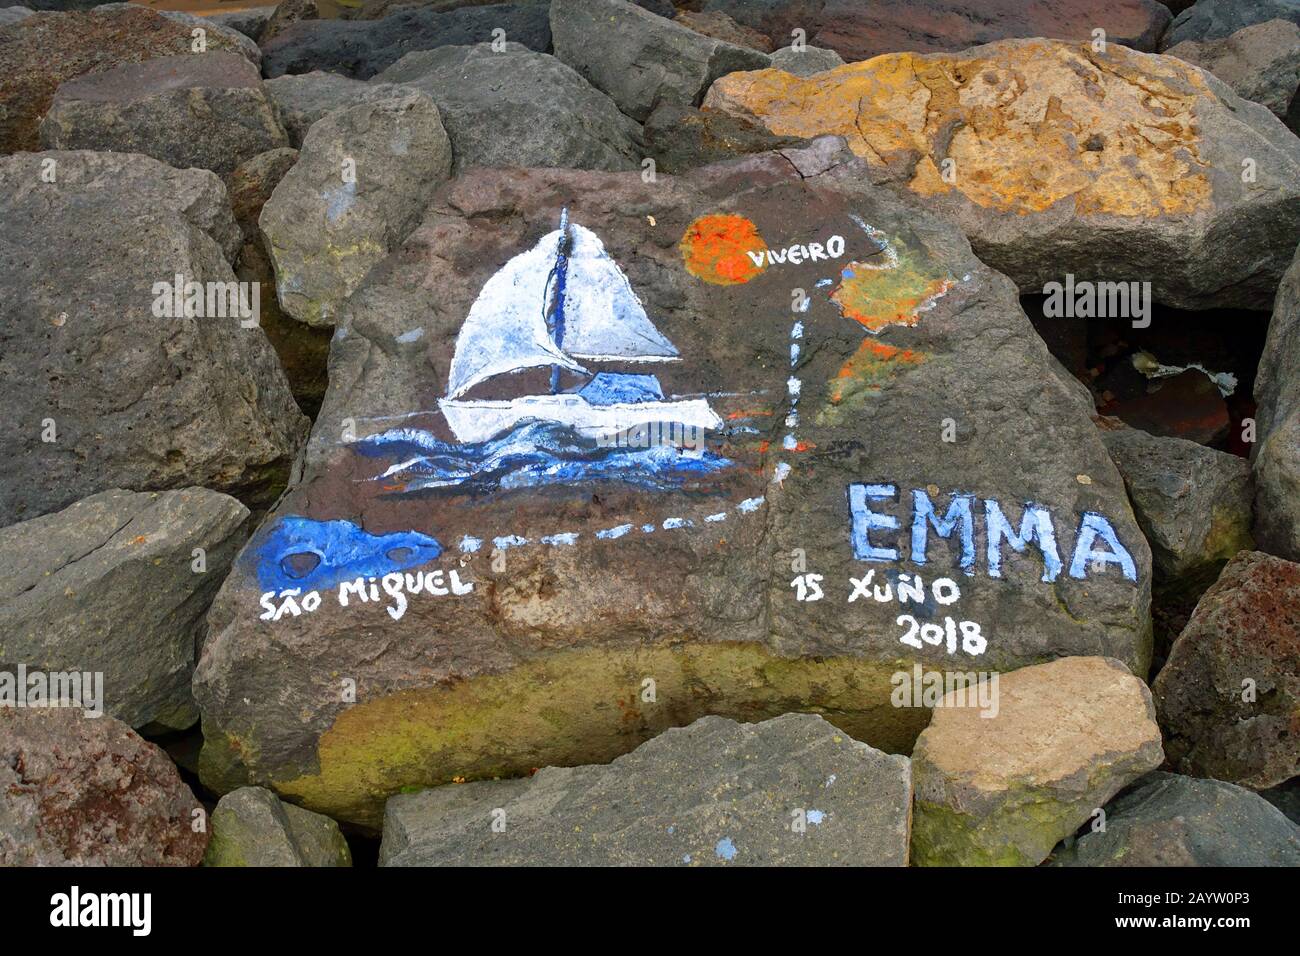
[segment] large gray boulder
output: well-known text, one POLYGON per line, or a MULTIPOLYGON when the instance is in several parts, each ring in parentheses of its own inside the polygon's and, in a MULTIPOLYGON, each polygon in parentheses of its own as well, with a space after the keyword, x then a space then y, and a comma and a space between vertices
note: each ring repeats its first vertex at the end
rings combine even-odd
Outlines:
POLYGON ((1219 79, 1177 58, 1139 53, 1112 42, 1101 53, 1089 45, 1023 38, 945 54, 891 53, 803 79, 777 69, 731 73, 711 85, 703 107, 759 120, 777 135, 841 135, 877 177, 905 187, 934 211, 961 225, 983 261, 1012 278, 1025 293, 1041 294, 1068 282, 1098 284, 1111 315, 1138 318, 1137 311, 1119 301, 1147 281, 1153 299, 1176 308, 1268 308, 1300 238, 1300 140, 1263 106, 1245 101, 1219 79))
POLYGON ((31 671, 77 671, 103 674, 104 711, 138 729, 153 724, 178 730, 191 726, 198 717, 189 688, 209 605, 246 536, 247 509, 229 496, 199 488, 156 493, 102 492, 58 512, 0 529, 0 661, 23 664, 31 671))
POLYGON ((17 708, 0 706, 0 867, 44 866, 196 866, 202 858, 209 836, 202 808, 163 751, 111 716, 89 717, 72 708, 17 708))
POLYGON ((1216 579, 1223 565, 1240 550, 1254 548, 1251 532, 1253 490, 1250 463, 1244 459, 1181 438, 1153 436, 1136 428, 1102 432, 1102 437, 1123 478, 1138 521, 1151 548, 1156 579, 1161 588, 1196 595, 1216 579))
POLYGON ((1260 549, 1294 561, 1300 561, 1300 255, 1296 256, 1279 286, 1254 388, 1257 407, 1255 444, 1251 451, 1256 487, 1254 534, 1260 549))
POLYGON ((469 6, 442 12, 424 7, 411 7, 374 20, 309 19, 287 24, 263 45, 267 77, 324 70, 360 79, 369 79, 412 52, 451 46, 491 43, 499 39, 543 53, 550 48, 551 39, 547 8, 544 4, 497 4, 485 6, 469 6))
POLYGON ((891 191, 864 185, 859 162, 826 140, 645 182, 639 173, 477 168, 443 185, 402 247, 373 269, 345 304, 331 346, 329 387, 298 482, 247 546, 215 603, 195 685, 206 732, 202 777, 218 792, 254 782, 310 809, 378 829, 385 798, 405 788, 526 773, 533 767, 605 763, 668 728, 711 714, 749 721, 811 710, 877 749, 906 754, 928 718, 925 694, 895 706, 900 673, 1002 670, 1066 655, 1102 651, 1144 675, 1150 659, 1150 554, 1095 425, 1091 400, 1033 333, 1010 282, 980 264, 959 232, 891 191), (551 387, 542 323, 564 208, 581 243, 573 273, 574 329, 598 320, 613 332, 571 346, 587 358, 559 387, 588 389, 555 401, 594 407, 663 394, 645 413, 676 420, 675 434, 622 433, 618 417, 579 431, 560 420, 494 420, 551 387), (678 360, 628 365, 615 360, 636 347, 678 360), (624 340, 610 310, 636 329, 624 340), (678 414, 700 423, 687 437, 678 414), (635 379, 593 375, 632 369, 635 379))
POLYGON ((275 270, 277 295, 280 306, 293 317, 312 325, 332 325, 342 304, 370 270, 404 239, 417 222, 435 187, 450 175, 452 148, 433 99, 418 90, 405 89, 387 97, 338 110, 309 130, 295 165, 285 174, 264 206, 258 221, 275 270))
POLYGON ((75 151, 17 155, 0 159, 0 337, 0 388, 7 397, 11 426, 0 434, 0 526, 51 512, 105 489, 159 490, 200 484, 264 506, 277 495, 306 434, 307 420, 299 412, 265 333, 231 307, 234 276, 227 258, 238 250, 239 236, 222 182, 211 171, 175 169, 142 155, 75 151), (187 293, 202 313, 185 317, 187 293))
POLYGON ((293 146, 299 148, 309 128, 317 121, 334 110, 389 97, 402 91, 392 84, 367 82, 328 72, 315 71, 298 75, 288 74, 266 80, 263 87, 273 102, 293 146))
POLYGON ((486 781, 396 796, 388 801, 379 863, 385 866, 639 866, 806 865, 906 866, 908 852, 911 788, 909 759, 883 753, 845 735, 819 716, 790 714, 752 725, 712 716, 667 732, 607 765, 547 768, 524 780, 486 781))
POLYGON ((210 867, 346 867, 351 865, 351 853, 337 823, 329 818, 280 801, 274 794, 263 788, 245 787, 223 796, 211 816, 211 837, 202 863, 210 867))
POLYGON ((1148 774, 1105 807, 1104 829, 1092 828, 1071 845, 1058 848, 1051 861, 1056 866, 1157 867, 1250 867, 1271 866, 1300 867, 1300 828, 1260 795, 1229 783, 1161 772, 1148 774))
POLYGON ((143 153, 177 168, 202 167, 226 177, 243 161, 268 150, 289 146, 288 139, 265 92, 258 69, 241 55, 223 50, 208 53, 163 57, 77 77, 61 84, 41 125, 41 142, 44 149, 79 149, 143 153))
POLYGON ((1300 25, 1286 20, 1272 20, 1244 28, 1226 37, 1215 39, 1185 40, 1164 51, 1208 70, 1231 87, 1240 97, 1265 106, 1294 129, 1298 128, 1291 109, 1300 83, 1300 25))
POLYGON ((1201 41, 1225 38, 1246 27, 1280 19, 1300 24, 1300 0, 1198 0, 1195 4, 1180 13, 1175 19, 1163 39, 1161 49, 1166 50, 1185 41, 1201 41))
POLYGON ((776 50, 771 55, 771 67, 799 76, 808 76, 844 65, 845 61, 839 54, 832 50, 809 46, 798 48, 787 46, 776 50))
POLYGON ((770 63, 769 55, 700 34, 678 23, 664 19, 623 0, 552 0, 550 7, 551 29, 556 57, 573 68, 598 89, 608 94, 623 112, 642 123, 661 101, 697 107, 714 79, 733 71, 762 69, 770 63))
POLYGON ((380 83, 405 83, 425 91, 436 101, 453 144, 457 173, 474 166, 564 167, 601 170, 635 169, 641 160, 638 125, 620 112, 613 101, 556 58, 508 42, 502 52, 494 52, 490 44, 443 48, 409 54, 375 78, 380 83))

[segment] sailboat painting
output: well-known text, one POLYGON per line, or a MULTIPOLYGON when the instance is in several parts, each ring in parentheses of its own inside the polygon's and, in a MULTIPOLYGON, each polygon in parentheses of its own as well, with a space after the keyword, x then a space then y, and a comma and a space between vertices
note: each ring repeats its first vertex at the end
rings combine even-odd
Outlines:
POLYGON ((630 282, 594 232, 569 219, 567 207, 560 214, 558 227, 509 261, 486 281, 459 331, 444 394, 437 405, 455 442, 443 441, 427 431, 405 428, 378 433, 356 443, 361 454, 394 457, 394 464, 375 478, 385 482, 406 479, 404 490, 452 487, 476 491, 613 479, 645 487, 674 488, 708 473, 730 467, 732 462, 705 447, 703 435, 724 425, 704 396, 666 397, 656 374, 599 369, 600 365, 653 366, 682 361, 677 348, 652 322, 630 282), (517 372, 550 368, 548 393, 491 398, 492 390, 517 372), (654 444, 628 439, 639 434, 654 434, 654 444), (661 441, 664 434, 681 440, 661 441))

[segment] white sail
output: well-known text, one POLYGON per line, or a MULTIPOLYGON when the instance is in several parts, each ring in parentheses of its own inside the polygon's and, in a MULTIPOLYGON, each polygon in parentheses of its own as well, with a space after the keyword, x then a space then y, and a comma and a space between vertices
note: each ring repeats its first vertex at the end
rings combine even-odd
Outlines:
POLYGON ((513 258, 486 282, 474 303, 459 334, 449 374, 448 397, 456 398, 477 384, 496 375, 532 367, 554 365, 581 374, 589 374, 587 370, 556 347, 549 334, 544 313, 547 305, 547 281, 555 264, 560 232, 556 230, 542 237, 532 249, 513 258))
POLYGON ((592 231, 576 223, 569 226, 572 238, 564 295, 564 329, 561 341, 564 353, 577 359, 636 362, 673 360, 679 356, 675 346, 655 328, 625 275, 605 250, 601 241, 592 231))

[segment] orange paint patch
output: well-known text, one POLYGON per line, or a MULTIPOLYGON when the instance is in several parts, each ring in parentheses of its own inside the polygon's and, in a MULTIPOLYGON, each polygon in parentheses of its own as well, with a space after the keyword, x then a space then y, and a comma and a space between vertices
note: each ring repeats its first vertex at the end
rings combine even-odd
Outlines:
POLYGON ((753 223, 745 217, 727 214, 713 214, 699 217, 687 229, 679 245, 686 269, 697 278, 715 285, 735 285, 747 282, 763 271, 747 253, 762 253, 768 248, 753 223))
POLYGON ((897 348, 869 338, 862 342, 857 351, 841 368, 831 385, 830 402, 838 405, 845 397, 861 389, 877 391, 899 366, 918 365, 927 360, 927 354, 915 350, 897 348))

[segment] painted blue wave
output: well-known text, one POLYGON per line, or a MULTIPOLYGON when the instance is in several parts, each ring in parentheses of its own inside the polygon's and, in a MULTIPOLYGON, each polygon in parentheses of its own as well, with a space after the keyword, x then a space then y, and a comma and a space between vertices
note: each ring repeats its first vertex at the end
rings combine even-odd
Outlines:
POLYGON ((431 536, 412 531, 375 535, 346 520, 319 521, 299 516, 285 516, 271 529, 258 548, 258 580, 264 591, 282 591, 299 587, 303 592, 329 588, 358 577, 376 576, 420 566, 439 557, 443 551, 442 545, 431 536))
POLYGON ((688 450, 664 444, 643 448, 604 447, 555 422, 527 420, 501 435, 477 444, 454 444, 441 441, 425 430, 395 429, 359 440, 355 446, 361 454, 388 459, 392 464, 380 481, 400 475, 406 479, 405 490, 446 487, 473 492, 573 484, 594 481, 617 481, 653 490, 673 490, 696 478, 733 466, 731 461, 706 449, 688 450))

